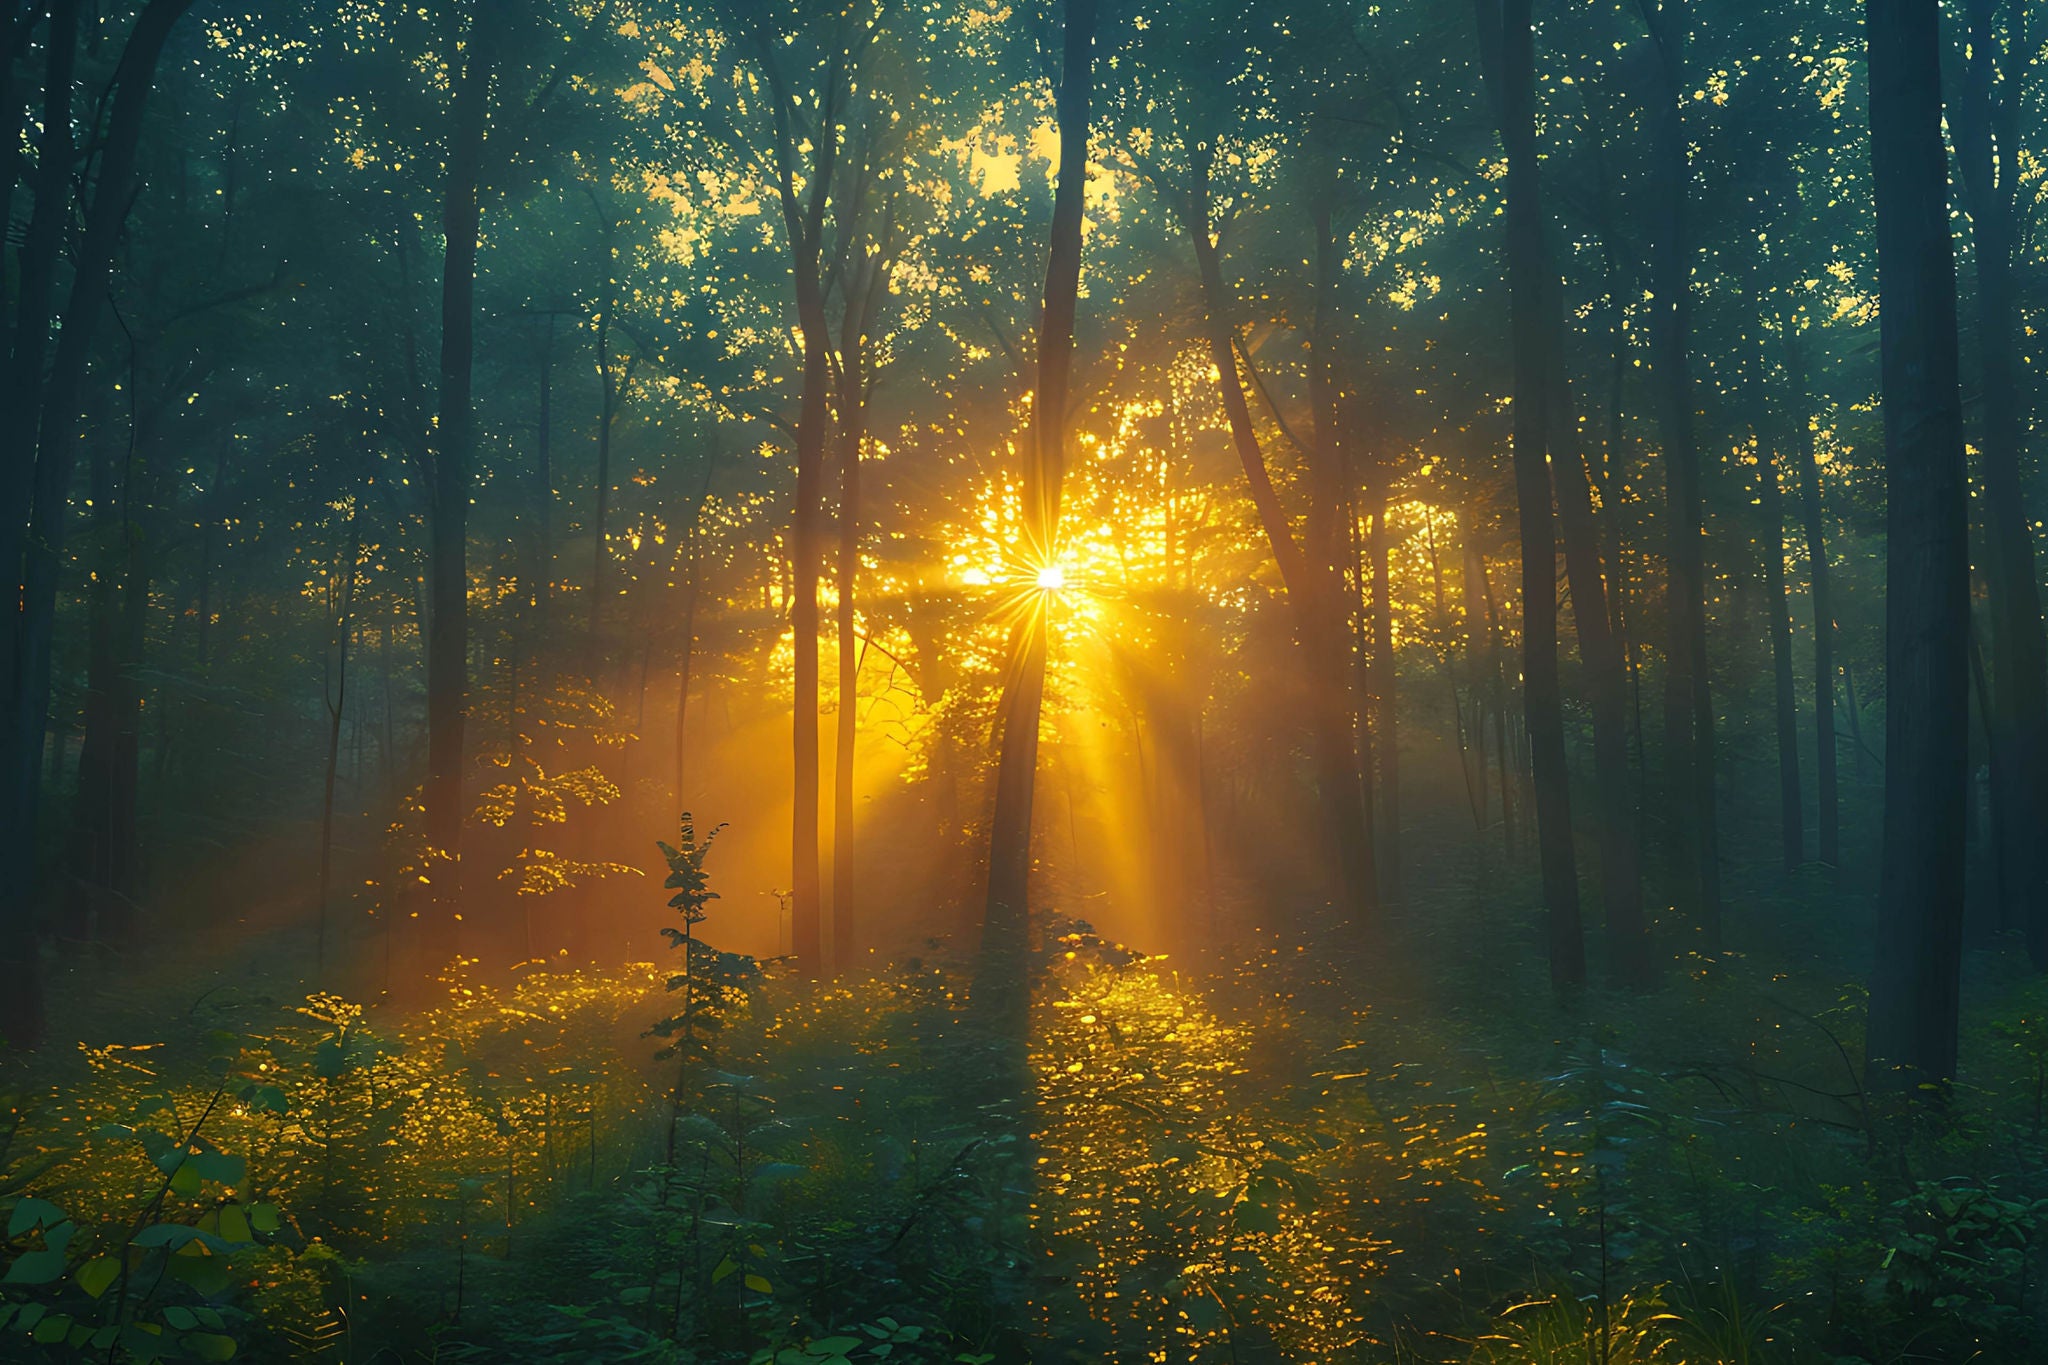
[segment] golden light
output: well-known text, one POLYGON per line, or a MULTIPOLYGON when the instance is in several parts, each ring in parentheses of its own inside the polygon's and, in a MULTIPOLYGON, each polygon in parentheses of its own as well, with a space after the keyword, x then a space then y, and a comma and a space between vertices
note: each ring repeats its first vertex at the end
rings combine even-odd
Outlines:
POLYGON ((1056 563, 1040 567, 1036 574, 1035 583, 1037 588, 1046 592, 1061 592, 1066 586, 1064 568, 1056 563))

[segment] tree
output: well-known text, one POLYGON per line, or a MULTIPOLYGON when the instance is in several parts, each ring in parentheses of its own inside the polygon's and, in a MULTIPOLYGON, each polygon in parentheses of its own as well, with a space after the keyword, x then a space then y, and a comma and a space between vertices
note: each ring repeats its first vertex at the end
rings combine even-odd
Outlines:
POLYGON ((1953 244, 1947 211, 1947 159, 1943 140, 1938 7, 1934 0, 1867 0, 1866 15, 1870 123, 1880 295, 1887 502, 1886 643, 1886 763, 1881 870, 1867 1050, 1873 1073, 1891 1084, 1944 1084, 1956 1075, 1967 762, 1968 537, 1953 244))
MULTIPOLYGON (((1585 968, 1557 658, 1556 551, 1548 445, 1557 424, 1549 414, 1559 388, 1546 352, 1557 340, 1552 322, 1552 287, 1546 281, 1535 138, 1534 37, 1530 0, 1502 0, 1498 10, 1500 91, 1497 110, 1508 159, 1506 260, 1510 289, 1514 365, 1513 458, 1522 564, 1524 704, 1535 777, 1536 823, 1552 986, 1565 990, 1583 983, 1585 968)), ((1481 3, 1482 25, 1489 23, 1488 5, 1481 3)))
MULTIPOLYGON (((1023 494, 1026 564, 1055 565, 1060 505, 1066 458, 1066 426, 1078 304, 1096 20, 1096 0, 1066 0, 1056 112, 1059 137, 1059 166, 1037 341, 1036 385, 1024 467, 1023 494)), ((1048 645, 1049 583, 1030 582, 1014 627, 1000 706, 1000 739, 990 836, 982 943, 974 983, 977 1007, 1004 1033, 1020 1030, 1030 996, 1027 969, 1032 819, 1048 645)))
POLYGON ((2048 818, 2048 652, 2020 459, 2027 439, 2018 351, 2021 335, 2015 266, 2021 243, 2022 107, 2031 64, 2026 4, 1996 0, 1966 0, 1968 63, 1948 111, 1971 229, 1976 281, 1974 332, 1980 373, 1984 544, 1991 630, 1991 736, 2000 761, 1993 762, 1993 811, 2001 924, 2022 929, 2035 967, 2048 970, 2048 864, 2039 834, 2048 818))
POLYGON ((70 210, 71 101, 79 7, 70 0, 57 0, 51 10, 37 201, 24 244, 23 281, 12 342, 11 402, 0 459, 7 483, 0 501, 0 574, 20 585, 20 612, 0 632, 0 832, 0 857, 13 872, 0 899, 16 977, 0 995, 0 1036, 33 1043, 40 1028, 41 1000, 35 949, 35 828, 49 698, 59 565, 65 539, 68 491, 77 460, 83 388, 121 233, 131 205, 144 118, 164 47, 192 0, 150 0, 136 17, 114 74, 112 103, 75 257, 71 286, 60 324, 52 308, 56 252, 70 210), (54 322, 57 341, 46 375, 42 367, 54 322))
POLYGON ((1720 867, 1717 827, 1714 712, 1710 694, 1705 605, 1706 581, 1704 509, 1694 416, 1696 401, 1692 372, 1692 271, 1691 174, 1684 109, 1690 100, 1685 63, 1690 17, 1683 0, 1639 0, 1656 58, 1651 65, 1651 150, 1655 207, 1651 235, 1653 377, 1666 474, 1667 640, 1665 688, 1665 738, 1671 858, 1681 908, 1693 916, 1710 953, 1721 947, 1720 867))
POLYGON ((463 65, 455 84, 442 212, 446 250, 442 279, 438 425, 433 446, 430 576, 427 657, 428 770, 423 795, 428 843, 436 862, 432 876, 434 911, 426 936, 427 950, 437 963, 459 950, 464 744, 468 683, 468 519, 476 438, 473 393, 476 265, 481 214, 479 193, 500 7, 479 0, 471 12, 463 65))

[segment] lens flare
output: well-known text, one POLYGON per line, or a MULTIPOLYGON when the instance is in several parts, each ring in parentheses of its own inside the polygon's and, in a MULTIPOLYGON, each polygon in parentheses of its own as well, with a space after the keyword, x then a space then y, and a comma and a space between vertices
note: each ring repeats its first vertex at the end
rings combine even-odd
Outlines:
POLYGON ((1061 565, 1054 564, 1041 567, 1036 574, 1035 582, 1038 589, 1047 592, 1058 592, 1063 590, 1066 585, 1064 569, 1061 565))

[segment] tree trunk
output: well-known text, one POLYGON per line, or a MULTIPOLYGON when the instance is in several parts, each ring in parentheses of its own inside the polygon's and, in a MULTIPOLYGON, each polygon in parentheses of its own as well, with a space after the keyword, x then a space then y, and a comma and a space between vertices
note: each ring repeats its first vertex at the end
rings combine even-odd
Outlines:
POLYGON ((688 703, 692 679, 696 614, 701 590, 700 547, 703 515, 718 462, 719 444, 714 433, 707 456, 703 481, 692 508, 688 532, 688 576, 685 594, 678 673, 678 697, 675 715, 673 787, 675 809, 682 814, 689 814, 686 792, 688 703))
POLYGON ((1718 838, 1716 829, 1714 720, 1709 690, 1706 632, 1704 533, 1701 470, 1694 427, 1695 394, 1690 372, 1691 267, 1688 137, 1684 122, 1684 50, 1688 20, 1681 0, 1640 0, 1658 55, 1651 126, 1653 176, 1651 345, 1654 382, 1667 478, 1667 649, 1666 698, 1667 817, 1677 906, 1692 918, 1709 953, 1721 950, 1718 838))
POLYGON ((452 105, 443 219, 446 250, 441 302, 442 319, 438 440, 433 467, 427 667, 428 768, 424 790, 426 839, 434 862, 431 878, 433 909, 423 935, 430 968, 438 968, 460 951, 461 836, 464 817, 462 772, 467 701, 467 522, 474 437, 473 386, 475 277, 480 217, 478 182, 481 174, 498 6, 479 0, 472 10, 467 59, 452 105))
MULTIPOLYGON (((1650 969, 1647 934, 1641 904, 1639 826, 1633 800, 1629 759, 1627 674, 1616 610, 1610 606, 1610 571, 1616 567, 1613 557, 1603 555, 1601 530, 1592 498, 1593 473, 1579 439, 1565 362, 1568 333, 1558 268, 1546 233, 1538 242, 1543 318, 1551 332, 1544 349, 1547 441, 1580 657, 1592 716, 1601 901, 1612 972, 1623 985, 1645 985, 1650 969)), ((1533 163, 1527 181, 1541 232, 1541 177, 1533 163)), ((1605 504, 1610 522, 1618 515, 1612 503, 1605 504)))
MULTIPOLYGON (((14 354, 13 399, 5 458, 9 514, 0 518, 0 573, 20 572, 21 612, 0 634, 0 842, 0 857, 13 872, 0 896, 10 968, 0 983, 0 1034, 20 1045, 32 1045, 40 1030, 40 985, 36 978, 34 903, 35 833, 43 741, 49 702, 57 581, 63 558, 67 501, 77 456, 84 381, 121 231, 132 203, 139 141, 155 71, 169 34, 192 0, 149 0, 135 21, 115 74, 112 108, 100 149, 100 170, 75 254, 71 287, 47 381, 39 389, 29 376, 39 370, 49 331, 48 289, 25 280, 14 354), (26 506, 26 529, 16 523, 26 506)), ((52 9, 49 109, 68 119, 77 5, 57 0, 52 9)), ((59 234, 70 218, 68 198, 55 183, 71 176, 69 139, 51 135, 48 150, 62 161, 42 168, 37 206, 57 216, 43 231, 59 234)))
POLYGON ((1866 9, 1871 147, 1876 208, 1887 478, 1886 735, 1883 847, 1867 1048, 1873 1082, 1895 1086, 1942 1085, 1955 1076, 1964 880, 1963 809, 1967 780, 1968 526, 1959 377, 1955 265, 1948 209, 1940 70, 1939 7, 1935 0, 1868 0, 1866 9))
POLYGON ((1805 347, 1800 338, 1796 320, 1788 319, 1786 326, 1788 349, 1787 361, 1795 424, 1795 449, 1799 468, 1801 521, 1806 550, 1813 618, 1818 840, 1818 859, 1830 868, 1839 867, 1839 759, 1834 713, 1834 624, 1831 579, 1825 535, 1819 471, 1809 409, 1811 405, 1805 347))
POLYGON ((1367 546, 1373 574, 1370 667, 1372 712, 1372 752, 1376 766, 1376 795, 1372 807, 1377 817, 1375 849, 1381 895, 1387 903, 1399 906, 1404 899, 1401 854, 1401 816, 1398 717, 1398 679, 1392 629, 1390 546, 1386 527, 1388 474, 1383 466, 1369 465, 1367 499, 1370 519, 1367 546))
POLYGON ((1281 573, 1311 684, 1312 731, 1327 845, 1339 877, 1345 910, 1361 927, 1373 919, 1377 900, 1375 860, 1361 785, 1362 773, 1354 748, 1341 575, 1333 564, 1323 564, 1297 544, 1267 470, 1238 368, 1236 338, 1216 244, 1210 235, 1209 168, 1213 147, 1196 154, 1191 191, 1178 208, 1193 245, 1206 306, 1206 331, 1234 444, 1258 515, 1281 573))
POLYGON ((1492 638, 1484 603, 1485 570, 1474 517, 1469 509, 1461 516, 1462 562, 1461 584, 1466 630, 1467 678, 1472 697, 1471 735, 1475 792, 1474 802, 1481 834, 1486 829, 1488 809, 1488 759, 1486 735, 1490 696, 1499 684, 1494 668, 1492 638))
POLYGON ((1512 861, 1517 855, 1517 794, 1519 786, 1519 768, 1514 759, 1508 699, 1510 691, 1501 649, 1502 634, 1488 569, 1482 553, 1478 561, 1486 614, 1493 708, 1495 721, 1497 761, 1500 777, 1504 854, 1512 861))
POLYGON ((1554 342, 1549 317, 1536 163, 1533 29, 1530 0, 1501 0, 1501 127, 1508 160, 1506 250, 1514 363, 1513 452, 1522 563, 1524 706, 1534 771, 1537 832, 1551 981, 1560 990, 1583 983, 1585 968, 1557 658, 1557 572, 1551 484, 1546 455, 1553 385, 1544 351, 1554 342))
MULTIPOLYGON (((1782 496, 1776 446, 1759 430, 1756 443, 1761 511, 1761 549, 1768 627, 1772 653, 1779 784, 1782 859, 1786 872, 1794 871, 1804 860, 1803 796, 1798 753, 1797 712, 1794 675, 1792 623, 1786 589, 1782 496)), ((1797 418, 1803 425, 1806 419, 1802 407, 1797 418)))
POLYGON ((847 290, 839 353, 839 433, 841 476, 837 578, 838 701, 836 723, 832 901, 834 961, 839 972, 851 970, 860 947, 855 900, 855 850, 854 771, 858 721, 858 679, 862 654, 857 642, 855 601, 859 570, 861 501, 860 464, 865 414, 865 343, 885 272, 879 259, 870 258, 855 273, 855 284, 847 290))
POLYGON ((607 298, 598 320, 597 340, 601 387, 596 476, 591 595, 588 620, 589 666, 594 673, 602 670, 605 643, 602 631, 609 555, 608 542, 609 511, 612 489, 611 466, 612 434, 617 404, 617 381, 612 368, 610 329, 613 301, 610 296, 610 250, 606 250, 607 298))
POLYGON ((2000 0, 1966 0, 1970 55, 1961 89, 1949 111, 1972 229, 1977 282, 1975 327, 1984 401, 1981 435, 1984 524, 1991 641, 1992 709, 1987 717, 1994 747, 2004 758, 1993 784, 1992 816, 1998 828, 2000 923, 2023 928, 2035 967, 2048 970, 2048 857, 2043 857, 2041 833, 2048 821, 2048 655, 2021 464, 2027 425, 2022 403, 2015 257, 2019 241, 2020 111, 2030 59, 2024 2, 2005 3, 2009 28, 2002 41, 1995 22, 2000 0))
POLYGON ((113 845, 113 811, 118 783, 116 754, 120 704, 119 601, 121 522, 111 432, 97 432, 89 471, 90 511, 87 529, 93 557, 87 588, 87 664, 82 714, 82 737, 69 841, 71 848, 66 916, 70 933, 83 941, 101 940, 103 912, 117 891, 111 861, 113 845))
MULTIPOLYGON (((1032 433, 1024 480, 1024 524, 1034 562, 1051 562, 1054 555, 1065 461, 1065 421, 1071 381, 1081 255, 1097 0, 1067 0, 1060 86, 1056 94, 1060 157, 1037 349, 1037 384, 1032 406, 1032 433)), ((1025 608, 1014 630, 1001 709, 1001 733, 980 957, 973 986, 977 1006, 1006 1034, 1022 1034, 1030 993, 1027 966, 1033 799, 1048 639, 1046 596, 1028 590, 1025 608)))
POLYGON ((353 626, 354 598, 360 552, 354 513, 349 516, 347 551, 338 568, 346 575, 332 599, 335 661, 333 694, 329 697, 323 675, 323 700, 329 719, 316 896, 316 967, 324 970, 329 930, 329 892, 331 877, 334 811, 342 726, 347 700, 349 650, 353 626))

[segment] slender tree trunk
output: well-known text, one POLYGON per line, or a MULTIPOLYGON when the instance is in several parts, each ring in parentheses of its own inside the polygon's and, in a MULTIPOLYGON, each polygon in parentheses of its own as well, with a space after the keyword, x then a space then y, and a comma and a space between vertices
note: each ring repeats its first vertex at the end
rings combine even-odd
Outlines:
POLYGON ((1883 848, 1867 1048, 1873 1080, 1895 1086, 1946 1083, 1956 1073, 1964 877, 1963 811, 1967 782, 1968 527, 1959 374, 1955 265, 1949 220, 1940 69, 1939 5, 1933 0, 1867 0, 1866 12, 1872 166, 1876 201, 1887 469, 1886 736, 1883 848))
MULTIPOLYGON (((25 1047, 39 1038, 41 1005, 34 917, 35 824, 51 681, 51 653, 68 495, 76 461, 84 382, 122 228, 133 199, 137 155, 147 104, 164 44, 192 0, 149 0, 137 17, 116 70, 112 107, 100 148, 100 170, 75 253, 71 287, 46 384, 34 384, 50 331, 49 290, 25 278, 16 337, 5 458, 6 498, 0 498, 0 573, 20 572, 20 615, 0 629, 0 862, 14 871, 0 892, 0 923, 4 923, 8 966, 0 981, 0 1034, 25 1047)), ((78 7, 69 0, 54 0, 47 110, 68 121, 78 7)), ((71 176, 69 139, 51 134, 43 152, 63 159, 40 168, 37 215, 46 208, 57 217, 40 231, 60 235, 71 216, 59 182, 71 176)))
POLYGON ((830 396, 830 340, 820 262, 824 212, 840 148, 838 119, 846 74, 844 51, 834 54, 820 98, 818 145, 800 147, 790 111, 796 98, 780 73, 779 39, 766 21, 757 21, 753 34, 761 66, 770 81, 776 132, 776 167, 786 236, 792 256, 794 290, 802 353, 802 397, 796 436, 796 462, 789 593, 793 642, 793 777, 791 921, 792 952, 802 973, 814 980, 825 970, 820 856, 819 615, 817 590, 820 573, 823 463, 830 396), (800 157, 806 149, 814 160, 808 184, 800 192, 796 175, 800 157))
MULTIPOLYGON (((1777 449, 1759 430, 1757 448, 1761 517, 1761 550, 1768 625, 1772 654, 1779 779, 1780 819, 1783 865, 1789 873, 1804 862, 1803 794, 1798 753, 1797 711, 1793 656, 1792 623, 1786 589, 1783 512, 1777 449)), ((1797 420, 1806 421, 1802 407, 1797 420)))
MULTIPOLYGON (((44 87, 32 210, 17 258, 18 288, 6 377, 7 403, 0 410, 0 438, 6 442, 0 473, 7 481, 0 495, 0 571, 11 589, 19 587, 35 476, 38 432, 58 273, 56 267, 72 211, 72 114, 80 0, 51 0, 46 27, 44 87)), ((11 628, 0 632, 0 648, 16 649, 11 628)), ((10 170, 18 162, 9 149, 10 170)), ((17 666, 11 652, 4 662, 17 666)))
MULTIPOLYGON (((1360 565, 1351 482, 1363 454, 1350 439, 1341 415, 1344 389, 1340 373, 1340 292, 1343 251, 1328 198, 1319 198, 1312 212, 1315 294, 1309 375, 1315 441, 1309 452, 1311 493, 1307 524, 1309 572, 1321 579, 1320 602, 1306 602, 1313 612, 1297 612, 1305 649, 1320 635, 1321 670, 1310 682, 1318 691, 1318 782, 1352 913, 1368 910, 1377 900, 1376 815, 1368 756, 1373 752, 1373 740, 1350 684, 1352 673, 1369 668, 1372 654, 1360 651, 1357 671, 1351 665, 1343 564, 1360 565), (1361 903, 1359 886, 1373 893, 1361 903), (1329 793, 1342 793, 1344 799, 1333 802, 1329 793)), ((1223 308, 1220 267, 1211 254, 1210 274, 1217 288, 1211 311, 1223 308)), ((1289 583, 1290 598, 1308 585, 1289 583)))
POLYGON ((687 731, 688 707, 693 671, 696 615, 700 596, 702 576, 700 553, 703 515, 718 462, 719 445, 714 434, 707 456, 703 481, 692 509, 688 532, 688 564, 678 672, 678 697, 675 715, 673 787, 675 809, 688 815, 687 786, 687 731))
POLYGON ((1666 679, 1667 818, 1679 909, 1692 917, 1708 952, 1721 950, 1714 719, 1710 697, 1706 631, 1704 531, 1701 471, 1694 426, 1695 396, 1690 370, 1691 268, 1689 146, 1682 108, 1691 97, 1685 85, 1684 51, 1689 20, 1682 0, 1640 0, 1658 54, 1651 125, 1654 200, 1652 242, 1652 363, 1667 479, 1667 613, 1669 630, 1666 679))
POLYGON ((341 734, 347 699, 348 665, 360 544, 356 530, 355 514, 352 509, 348 523, 347 554, 338 567, 346 576, 336 591, 333 650, 335 657, 333 696, 328 697, 323 676, 323 703, 327 708, 329 721, 322 812, 318 880, 316 890, 316 967, 324 970, 329 929, 329 894, 331 878, 334 812, 341 734))
POLYGON ((612 491, 611 464, 612 433, 617 407, 617 380, 613 370, 610 342, 610 327, 613 302, 610 296, 610 262, 607 250, 607 299, 598 320, 597 339, 601 389, 596 478, 591 597, 588 624, 591 669, 600 670, 604 656, 603 620, 607 587, 609 509, 612 491))
POLYGON ((862 654, 857 641, 855 599, 859 570, 861 501, 860 462, 865 418, 864 308, 866 289, 849 289, 840 347, 839 435, 841 475, 837 577, 838 690, 835 745, 832 916, 835 965, 840 972, 851 970, 860 946, 855 900, 855 852, 854 771, 858 721, 858 679, 862 654))
POLYGON ((1375 851, 1382 895, 1389 904, 1400 905, 1404 899, 1401 852, 1401 790, 1398 723, 1398 679, 1392 629, 1392 590, 1389 537, 1386 526, 1388 500, 1385 468, 1371 468, 1368 473, 1369 534, 1367 546, 1374 576, 1371 615, 1371 698, 1373 710, 1372 752, 1376 761, 1377 795, 1372 807, 1379 818, 1375 851))
POLYGON ((1992 709, 1987 718, 1994 748, 2009 760, 1997 766, 1991 813, 1998 826, 2000 924, 2023 929, 2034 966, 2048 970, 2048 856, 2043 853, 2042 831, 2048 827, 2048 655, 2021 462, 2027 436, 2019 358, 2019 284, 2013 267, 2019 240, 2020 115, 2031 54, 2023 0, 1966 0, 1970 55, 1962 86, 1948 109, 1972 227, 1977 284, 1975 328, 1984 402, 1981 435, 1984 524, 1991 641, 1992 709), (2000 38, 1995 17, 2004 8, 2009 30, 2000 38))
POLYGON ((1519 767, 1515 760, 1508 699, 1510 693, 1501 647, 1502 633, 1488 569, 1483 554, 1478 559, 1486 613, 1493 708, 1495 720, 1497 760, 1500 777, 1504 854, 1512 861, 1517 855, 1517 794, 1520 782, 1519 767))
POLYGON ((1831 868, 1839 866, 1839 759, 1834 714, 1834 625, 1831 577, 1824 528, 1820 478, 1809 409, 1811 404, 1805 349, 1796 320, 1788 319, 1786 326, 1789 380, 1793 399, 1795 449, 1799 472, 1800 515, 1805 543, 1813 618, 1818 841, 1819 861, 1831 868))
POLYGON ((101 917, 115 890, 110 858, 112 847, 112 811, 117 783, 116 732, 119 727, 118 569, 121 523, 115 468, 116 456, 108 431, 97 432, 89 470, 90 510, 87 528, 95 564, 87 586, 87 664, 82 715, 82 736, 71 826, 70 886, 66 899, 70 933, 81 940, 98 941, 102 933, 101 917))
POLYGON ((1491 633, 1484 603, 1485 568, 1472 513, 1468 510, 1461 519, 1462 595, 1466 628, 1467 680, 1472 696, 1471 736, 1476 793, 1474 801, 1481 833, 1486 829, 1488 810, 1488 757, 1486 739, 1489 694, 1497 685, 1497 676, 1492 673, 1493 657, 1491 633))
POLYGON ((1234 444, 1258 515, 1281 573, 1311 683, 1312 730, 1327 844, 1338 872, 1346 912, 1362 927, 1373 919, 1377 901, 1375 859, 1362 789, 1363 773, 1354 750, 1341 575, 1333 565, 1321 565, 1297 543, 1268 473, 1239 373, 1236 340, 1218 250, 1210 231, 1209 168, 1213 147, 1196 154, 1191 192, 1178 208, 1193 245, 1206 306, 1206 331, 1234 444))
MULTIPOLYGON (((1051 562, 1055 549, 1065 462, 1065 421, 1070 389, 1080 269, 1097 0, 1067 0, 1060 86, 1056 96, 1060 157, 1037 348, 1037 383, 1032 408, 1032 433, 1024 480, 1024 523, 1035 562, 1051 562)), ((1027 970, 1032 811, 1048 638, 1048 600, 1027 588, 1027 601, 1014 629, 1001 710, 1001 733, 981 948, 973 989, 978 1007, 1006 1034, 1021 1034, 1031 993, 1027 970)))
MULTIPOLYGON (((1628 747, 1627 672, 1609 589, 1612 559, 1603 557, 1601 530, 1592 499, 1592 471, 1580 442, 1564 360, 1568 336, 1559 273, 1547 237, 1539 241, 1543 317, 1551 332, 1544 350, 1547 440, 1579 650, 1592 717, 1601 900, 1612 973, 1624 985, 1645 985, 1650 971, 1647 934, 1641 905, 1639 823, 1633 802, 1628 747)), ((1528 181, 1541 218, 1540 175, 1532 168, 1528 181)), ((1613 502, 1605 504, 1609 522, 1619 517, 1613 502)))
POLYGON ((552 463, 552 376, 557 312, 549 310, 546 319, 538 400, 535 499, 536 529, 533 544, 532 582, 529 586, 533 653, 537 656, 545 646, 553 594, 553 517, 555 490, 552 463))
POLYGON ((426 840, 436 860, 431 875, 433 910, 423 936, 430 968, 437 968, 460 950, 461 839, 464 816, 462 776, 467 699, 467 522, 474 441, 473 385, 475 276, 480 218, 478 185, 482 164, 498 6, 479 0, 472 10, 467 57, 451 110, 450 143, 443 207, 446 253, 441 297, 440 412, 431 501, 430 599, 427 647, 428 770, 424 790, 426 840))
POLYGON ((1557 570, 1551 482, 1546 456, 1552 383, 1544 353, 1553 340, 1549 319, 1536 165, 1533 29, 1530 0, 1501 0, 1501 126, 1508 159, 1506 251, 1514 361, 1513 451, 1522 565, 1524 705, 1534 770, 1537 832, 1551 980, 1555 988, 1570 989, 1584 982, 1585 966, 1557 656, 1557 570))

